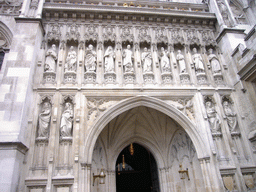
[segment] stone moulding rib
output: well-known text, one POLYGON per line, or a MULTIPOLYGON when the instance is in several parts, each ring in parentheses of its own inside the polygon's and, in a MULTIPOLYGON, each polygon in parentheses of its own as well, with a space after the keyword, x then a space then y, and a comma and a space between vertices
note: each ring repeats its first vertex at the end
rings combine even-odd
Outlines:
POLYGON ((45 3, 44 7, 44 11, 73 11, 77 13, 78 12, 94 12, 99 14, 100 13, 113 13, 130 14, 128 15, 136 14, 147 15, 158 16, 156 15, 163 16, 169 16, 182 17, 207 19, 211 19, 215 20, 216 18, 215 14, 214 13, 204 12, 184 11, 172 10, 165 10, 161 9, 157 10, 155 9, 153 10, 145 8, 126 8, 120 7, 116 8, 108 7, 95 6, 87 5, 74 5, 60 4, 62 5, 57 4, 53 4, 45 3))

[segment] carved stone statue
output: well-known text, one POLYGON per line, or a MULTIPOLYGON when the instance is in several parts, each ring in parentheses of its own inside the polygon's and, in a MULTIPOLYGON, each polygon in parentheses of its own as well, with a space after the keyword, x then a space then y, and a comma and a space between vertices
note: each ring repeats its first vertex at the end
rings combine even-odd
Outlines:
POLYGON ((234 113, 229 102, 228 101, 224 101, 223 104, 224 113, 225 113, 227 120, 227 122, 231 132, 234 131, 237 125, 237 119, 235 111, 234 113))
POLYGON ((71 46, 66 59, 65 68, 64 67, 65 72, 71 71, 69 72, 74 72, 76 71, 77 55, 76 51, 75 51, 73 46, 71 46))
POLYGON ((63 112, 61 117, 60 132, 61 137, 71 137, 72 135, 73 118, 73 109, 71 103, 67 102, 65 105, 65 108, 63 112))
POLYGON ((209 53, 208 58, 209 59, 211 68, 213 73, 220 73, 221 71, 221 67, 218 59, 216 55, 214 53, 213 55, 213 50, 211 49, 209 49, 209 53))
POLYGON ((56 46, 54 43, 51 48, 47 50, 46 54, 45 67, 45 72, 55 72, 56 64, 57 57, 56 46))
POLYGON ((38 130, 38 137, 48 137, 49 132, 49 128, 51 116, 51 106, 49 102, 45 102, 42 107, 41 112, 39 115, 38 130))
POLYGON ((113 46, 108 46, 107 50, 106 50, 104 55, 105 61, 105 73, 112 72, 114 72, 115 65, 114 61, 115 55, 115 53, 112 47, 113 46))
POLYGON ((86 51, 85 58, 85 68, 86 72, 96 72, 96 53, 93 49, 93 45, 90 44, 87 49, 86 51))
POLYGON ((124 57, 123 62, 124 70, 125 74, 127 72, 134 72, 133 61, 133 52, 129 49, 131 48, 130 45, 127 45, 127 49, 124 50, 122 56, 124 57))
POLYGON ((164 47, 161 48, 160 57, 160 63, 162 71, 162 73, 167 72, 171 72, 170 62, 168 57, 168 53, 167 50, 164 49, 164 47))
POLYGON ((184 57, 181 53, 181 50, 178 50, 178 53, 176 57, 177 61, 179 65, 180 71, 180 73, 186 73, 186 66, 184 57))
POLYGON ((219 117, 215 108, 212 102, 211 101, 207 101, 205 104, 206 108, 206 111, 209 123, 210 123, 211 131, 214 133, 219 132, 220 128, 220 122, 219 117))
POLYGON ((145 46, 144 51, 141 56, 142 58, 143 67, 143 71, 144 73, 147 72, 152 72, 152 55, 150 51, 149 52, 145 46))
POLYGON ((193 52, 194 54, 192 56, 192 61, 194 65, 196 73, 201 73, 205 71, 203 61, 201 55, 197 53, 197 49, 195 48, 193 48, 193 52))

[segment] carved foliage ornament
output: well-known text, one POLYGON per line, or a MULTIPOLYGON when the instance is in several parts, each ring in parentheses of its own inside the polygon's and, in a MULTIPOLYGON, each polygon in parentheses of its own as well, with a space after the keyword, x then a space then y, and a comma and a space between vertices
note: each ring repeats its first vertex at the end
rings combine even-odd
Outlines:
POLYGON ((160 28, 156 30, 156 38, 158 43, 159 41, 159 43, 163 42, 167 44, 168 43, 168 39, 166 35, 165 34, 165 29, 164 28, 160 28))
POLYGON ((132 35, 132 31, 130 26, 123 26, 121 29, 121 35, 122 41, 127 41, 132 42, 134 40, 134 36, 132 35))
POLYGON ((116 37, 115 30, 114 26, 108 25, 109 26, 105 26, 103 29, 103 36, 105 41, 109 40, 113 42, 114 40, 115 42, 116 37))
POLYGON ((76 41, 79 40, 80 35, 79 30, 79 26, 77 24, 73 23, 74 24, 69 24, 68 27, 68 32, 66 34, 67 40, 72 40, 72 39, 76 41))
POLYGON ((148 36, 148 29, 149 31, 148 27, 144 27, 144 26, 140 28, 139 31, 139 38, 140 42, 145 42, 150 43, 151 42, 151 38, 149 34, 148 36))
POLYGON ((93 99, 88 99, 87 105, 88 109, 88 114, 87 119, 90 120, 92 114, 95 113, 94 118, 95 116, 95 118, 99 116, 101 112, 105 111, 107 109, 103 104, 108 101, 104 100, 105 99, 97 99, 99 100, 93 99))
POLYGON ((50 24, 50 29, 47 34, 47 38, 49 41, 53 40, 57 40, 56 41, 61 39, 61 36, 60 27, 62 27, 58 24, 50 24))
POLYGON ((84 36, 87 40, 91 40, 96 41, 98 37, 98 33, 96 29, 96 26, 94 25, 90 25, 86 26, 86 31, 84 36))
POLYGON ((174 44, 179 44, 177 43, 183 44, 184 42, 184 40, 182 30, 178 29, 174 29, 171 31, 171 35, 172 41, 174 44))

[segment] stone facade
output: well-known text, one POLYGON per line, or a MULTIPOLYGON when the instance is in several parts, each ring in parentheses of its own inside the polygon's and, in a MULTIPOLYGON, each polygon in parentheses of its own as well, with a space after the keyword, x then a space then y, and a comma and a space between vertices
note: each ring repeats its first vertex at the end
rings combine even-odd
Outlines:
POLYGON ((256 163, 256 94, 256 56, 255 29, 256 19, 256 2, 216 0, 203 1, 189 0, 183 2, 155 1, 95 1, 13 0, 0 2, 0 53, 3 59, 0 74, 0 165, 0 191, 49 192, 77 192, 116 191, 116 161, 121 151, 132 143, 136 143, 146 148, 156 160, 156 172, 153 177, 160 182, 158 187, 151 191, 256 191, 255 179, 256 163), (101 185, 94 175, 100 174, 102 169, 105 175, 105 183, 101 185), (180 177, 181 170, 188 174, 184 178, 180 177))

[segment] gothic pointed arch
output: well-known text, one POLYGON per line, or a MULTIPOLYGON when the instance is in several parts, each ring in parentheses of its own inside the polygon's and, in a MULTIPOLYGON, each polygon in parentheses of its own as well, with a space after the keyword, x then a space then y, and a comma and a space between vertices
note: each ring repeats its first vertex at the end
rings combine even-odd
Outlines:
MULTIPOLYGON (((87 157, 86 161, 89 165, 91 163, 94 146, 96 142, 98 137, 107 124, 114 118, 126 111, 135 107, 142 106, 152 108, 165 114, 176 121, 180 126, 184 129, 191 139, 194 145, 199 158, 209 157, 209 152, 205 148, 206 144, 203 140, 198 131, 196 126, 190 119, 177 109, 163 101, 152 97, 144 96, 138 96, 126 99, 113 106, 100 116, 98 120, 93 124, 89 132, 86 136, 85 141, 85 154, 87 154, 86 159, 87 157)), ((124 146, 127 143, 123 143, 124 146)))

